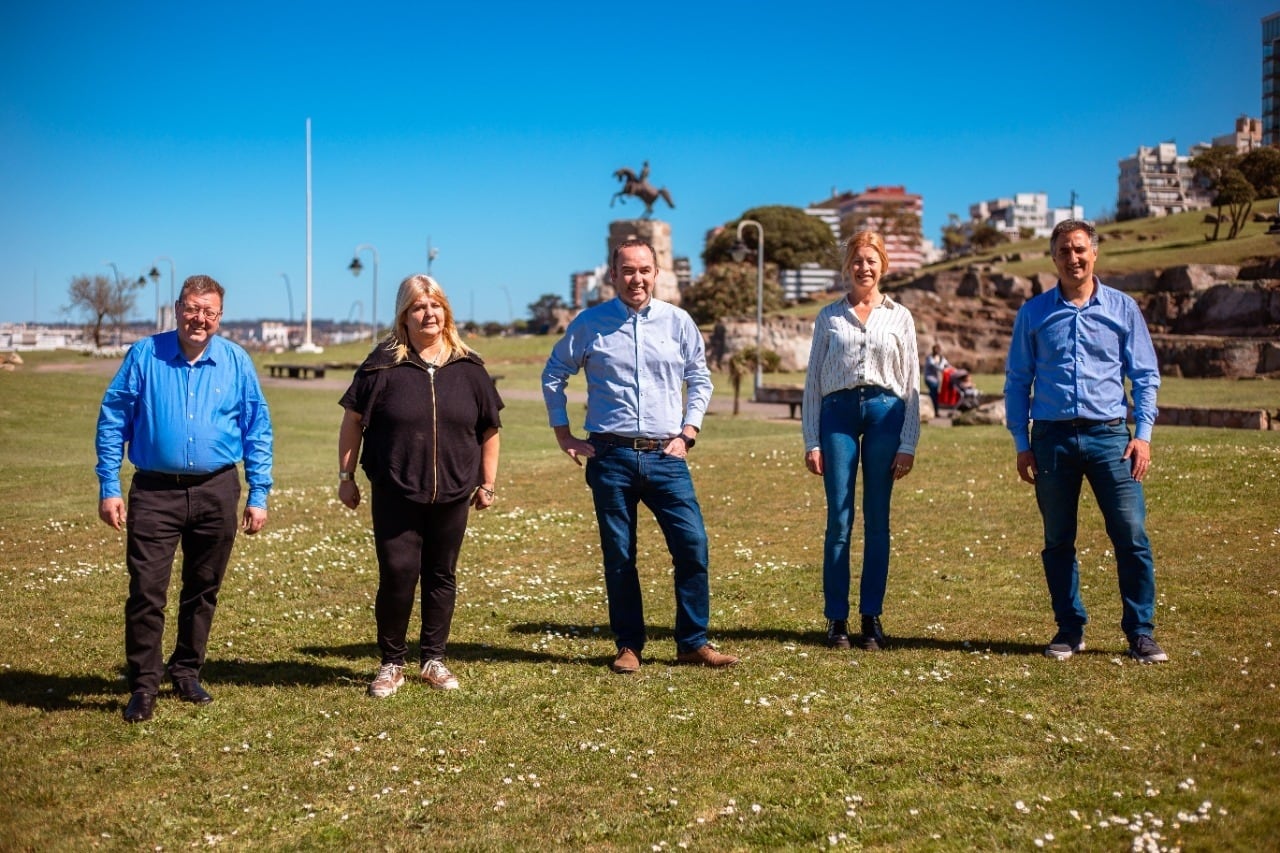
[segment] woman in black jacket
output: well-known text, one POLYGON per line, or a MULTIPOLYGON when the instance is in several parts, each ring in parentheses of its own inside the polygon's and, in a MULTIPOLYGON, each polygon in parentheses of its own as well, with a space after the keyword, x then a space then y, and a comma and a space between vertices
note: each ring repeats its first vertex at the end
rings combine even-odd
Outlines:
POLYGON ((471 506, 483 511, 494 502, 498 461, 501 399, 479 356, 461 341, 448 300, 437 281, 422 274, 407 277, 399 286, 393 329, 361 365, 340 403, 345 410, 339 437, 339 499, 354 510, 362 498, 353 474, 357 457, 371 485, 371 510, 380 578, 374 611, 382 665, 369 687, 369 695, 380 698, 392 695, 404 682, 408 624, 419 579, 422 585, 421 680, 436 689, 456 689, 459 682, 442 661, 456 601, 456 566, 471 506))

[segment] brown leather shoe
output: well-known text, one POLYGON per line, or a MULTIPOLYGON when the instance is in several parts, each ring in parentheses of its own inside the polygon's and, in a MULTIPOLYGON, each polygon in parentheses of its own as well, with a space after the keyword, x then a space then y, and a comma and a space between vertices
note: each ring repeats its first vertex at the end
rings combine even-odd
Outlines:
POLYGON ((618 653, 610 667, 613 672, 620 674, 634 674, 640 669, 641 663, 639 654, 630 648, 624 647, 619 649, 618 653))
POLYGON ((707 644, 706 644, 693 651, 689 652, 680 652, 677 657, 677 662, 681 664, 705 666, 715 668, 721 668, 734 665, 739 661, 738 657, 720 653, 707 644))

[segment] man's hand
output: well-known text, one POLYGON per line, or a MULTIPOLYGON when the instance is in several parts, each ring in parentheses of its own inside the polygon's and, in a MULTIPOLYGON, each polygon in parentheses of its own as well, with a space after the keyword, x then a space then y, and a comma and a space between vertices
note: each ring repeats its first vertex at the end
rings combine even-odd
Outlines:
POLYGON ((592 458, 595 452, 594 447, 587 441, 576 438, 570 432, 568 427, 556 427, 555 432, 558 443, 562 451, 566 453, 579 467, 583 464, 582 460, 592 458))
POLYGON ((119 497, 102 498, 99 507, 99 516, 104 523, 118 531, 123 530, 126 517, 123 499, 119 497))
POLYGON ((1122 458, 1131 460, 1131 467, 1133 479, 1139 482, 1143 481, 1150 467, 1150 443, 1145 440, 1134 438, 1128 444, 1122 458))
POLYGON ((243 513, 241 529, 249 535, 257 534, 265 525, 267 520, 267 510, 259 507, 246 506, 243 513))
POLYGON ((824 473, 822 453, 820 449, 815 449, 806 452, 805 457, 805 463, 808 470, 812 473, 820 476, 824 473))
POLYGON ((1017 453, 1017 468, 1020 478, 1027 483, 1034 484, 1036 479, 1037 471, 1036 463, 1034 453, 1031 449, 1017 453))

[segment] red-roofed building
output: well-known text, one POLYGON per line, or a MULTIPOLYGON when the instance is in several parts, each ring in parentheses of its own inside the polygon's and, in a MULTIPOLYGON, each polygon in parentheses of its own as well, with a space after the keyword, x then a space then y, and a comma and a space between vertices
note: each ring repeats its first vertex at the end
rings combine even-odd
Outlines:
POLYGON ((826 201, 811 204, 809 209, 829 209, 835 211, 839 218, 841 238, 846 239, 861 230, 876 230, 884 238, 890 261, 890 272, 914 271, 925 264, 922 226, 923 210, 923 196, 905 191, 905 186, 873 186, 860 193, 847 192, 834 195, 826 201))

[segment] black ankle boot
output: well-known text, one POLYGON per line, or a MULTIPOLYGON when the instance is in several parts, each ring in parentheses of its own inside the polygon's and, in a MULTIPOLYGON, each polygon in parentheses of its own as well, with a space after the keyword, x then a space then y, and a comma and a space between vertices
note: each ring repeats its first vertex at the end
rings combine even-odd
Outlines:
POLYGON ((848 633, 847 620, 829 620, 826 638, 826 643, 829 648, 838 649, 847 649, 851 648, 851 642, 848 633))
POLYGON ((866 651, 877 651, 887 648, 887 640, 883 631, 879 616, 862 615, 861 620, 862 631, 861 646, 866 651))

